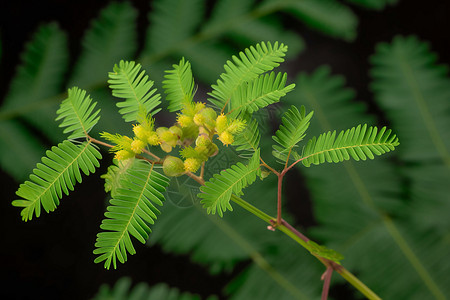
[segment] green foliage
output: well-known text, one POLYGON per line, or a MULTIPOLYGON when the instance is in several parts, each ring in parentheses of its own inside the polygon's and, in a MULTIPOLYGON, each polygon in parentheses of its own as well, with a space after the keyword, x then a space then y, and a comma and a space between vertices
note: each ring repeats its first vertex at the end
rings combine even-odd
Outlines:
POLYGON ((192 102, 194 91, 194 81, 191 69, 191 65, 182 58, 178 65, 173 65, 173 69, 167 71, 165 76, 166 80, 163 81, 163 87, 166 94, 166 100, 169 102, 168 109, 171 112, 177 111, 183 109, 184 105, 188 105, 192 102))
POLYGON ((269 105, 277 102, 295 87, 294 83, 286 87, 287 74, 277 73, 276 77, 274 72, 260 76, 259 76, 254 80, 239 85, 238 87, 231 97, 230 103, 231 105, 231 109, 228 113, 232 116, 237 116, 243 113, 247 113, 251 115, 254 112, 269 105))
POLYGON ((375 99, 386 112, 387 116, 392 119, 393 124, 398 130, 399 136, 405 137, 406 146, 401 151, 406 160, 416 161, 420 159, 426 159, 430 161, 439 160, 450 168, 450 133, 447 129, 450 125, 450 121, 448 117, 450 88, 450 80, 448 76, 448 67, 436 64, 437 56, 429 51, 429 46, 425 43, 419 41, 416 37, 396 37, 390 44, 382 43, 377 46, 376 53, 371 58, 372 67, 371 74, 374 80, 371 86, 375 94, 375 99), (420 137, 421 143, 417 143, 416 136, 420 137))
MULTIPOLYGON (((382 160, 367 162, 363 165, 347 161, 338 165, 325 164, 315 168, 299 168, 307 180, 307 185, 314 204, 315 216, 320 225, 310 232, 317 239, 345 255, 344 265, 358 272, 359 278, 374 289, 382 298, 413 299, 435 298, 444 299, 448 293, 442 276, 449 267, 444 252, 446 242, 442 240, 442 232, 448 232, 447 218, 430 218, 431 215, 440 216, 435 210, 442 210, 444 206, 432 207, 438 203, 448 202, 448 191, 441 178, 434 177, 433 167, 428 164, 423 164, 424 173, 419 173, 421 169, 418 165, 408 167, 404 169, 382 160), (406 174, 422 181, 414 181, 410 195, 404 195, 401 182, 406 174), (441 194, 447 201, 438 199, 433 196, 441 194), (434 185, 430 185, 431 180, 437 180, 434 185), (431 223, 434 229, 429 231, 431 223), (384 258, 380 266, 380 257, 384 258)), ((344 79, 339 76, 331 76, 329 68, 321 67, 311 75, 300 74, 296 81, 297 89, 287 96, 287 102, 291 104, 302 103, 315 110, 317 122, 313 122, 309 130, 311 134, 318 135, 333 128, 350 128, 353 122, 362 123, 374 123, 374 118, 365 113, 366 109, 361 102, 353 102, 354 94, 352 90, 344 87, 344 79)), ((412 144, 421 146, 420 136, 416 135, 407 142, 402 138, 400 149, 412 144)), ((408 89, 397 93, 397 98, 401 99, 408 89)), ((443 168, 435 168, 438 177, 443 168)), ((416 126, 417 120, 412 120, 410 126, 416 126)), ((413 104, 407 104, 402 109, 408 109, 413 104)))
POLYGON ((72 132, 67 139, 84 138, 97 123, 100 118, 99 114, 100 110, 93 111, 97 103, 92 103, 92 99, 87 95, 85 91, 75 87, 68 90, 68 98, 62 102, 60 108, 57 112, 58 116, 55 121, 62 119, 63 120, 59 127, 66 127, 64 133, 72 132))
MULTIPOLYGON (((245 51, 239 53, 239 58, 233 55, 233 61, 227 61, 225 68, 225 73, 221 74, 217 84, 211 86, 213 90, 209 95, 213 97, 208 100, 220 109, 229 112, 233 107, 234 99, 231 99, 234 94, 241 85, 247 86, 250 81, 255 80, 258 76, 279 66, 280 63, 284 61, 283 57, 284 57, 288 47, 283 44, 274 43, 274 45, 262 42, 254 47, 252 46, 245 51)), ((239 106, 240 102, 236 104, 239 106)))
POLYGON ((105 268, 109 269, 112 262, 115 269, 117 266, 117 260, 123 263, 127 261, 127 252, 132 255, 136 253, 129 235, 133 236, 142 243, 145 243, 151 231, 149 225, 154 223, 159 211, 154 204, 162 206, 164 199, 163 194, 168 184, 168 178, 159 173, 154 170, 154 166, 146 162, 137 160, 128 169, 124 175, 120 177, 119 187, 110 201, 105 217, 100 227, 104 231, 98 234, 95 246, 94 254, 100 255, 95 260, 96 263, 104 261, 105 268))
POLYGON ((246 150, 256 151, 259 147, 259 143, 260 141, 261 135, 258 128, 258 121, 255 119, 251 119, 247 124, 245 129, 239 134, 237 136, 233 144, 236 148, 237 151, 241 151, 246 150))
POLYGON ((284 160, 288 160, 291 154, 291 153, 296 154, 296 152, 292 152, 293 148, 304 138, 306 130, 309 126, 309 122, 314 112, 310 112, 307 116, 306 111, 304 106, 302 106, 300 111, 293 105, 284 115, 282 119, 282 123, 279 129, 272 138, 276 142, 281 146, 275 145, 273 147, 274 151, 274 155, 284 160))
POLYGON ((149 80, 144 71, 139 72, 141 69, 141 65, 134 62, 130 62, 120 61, 119 65, 115 65, 113 71, 109 73, 110 80, 108 80, 109 86, 112 90, 113 96, 124 99, 125 100, 116 104, 125 121, 130 122, 136 121, 143 107, 146 113, 154 115, 160 110, 153 110, 161 103, 160 100, 161 96, 156 94, 156 89, 151 89, 153 86, 153 81, 149 80))
POLYGON ((111 66, 120 61, 130 59, 134 56, 137 49, 137 35, 136 28, 137 10, 128 2, 113 2, 100 12, 98 18, 94 19, 90 27, 86 32, 81 43, 83 47, 81 55, 77 60, 67 86, 75 86, 92 91, 95 86, 103 86, 108 78, 108 73, 111 69, 111 66))
POLYGON ((216 214, 216 211, 222 217, 224 211, 228 210, 232 211, 233 210, 230 204, 230 201, 232 194, 240 195, 243 189, 254 182, 260 173, 260 168, 259 163, 260 155, 259 151, 255 151, 247 166, 246 166, 239 162, 227 169, 217 174, 207 182, 200 188, 201 192, 198 196, 202 199, 201 202, 208 213, 216 214))
POLYGON ((391 136, 391 130, 386 130, 385 126, 378 132, 377 127, 369 127, 365 124, 364 126, 359 125, 345 131, 341 131, 336 138, 336 131, 321 134, 317 139, 314 137, 309 141, 303 150, 302 157, 302 163, 308 167, 312 164, 320 164, 326 162, 333 162, 335 163, 349 160, 351 156, 355 161, 370 159, 374 159, 374 155, 380 155, 393 150, 399 145, 398 139, 395 134, 391 136))
MULTIPOLYGON (((200 297, 186 292, 182 293, 175 288, 171 288, 164 284, 158 284, 151 287, 147 284, 143 282, 131 287, 132 283, 130 278, 126 277, 121 277, 112 288, 105 284, 101 286, 97 294, 92 300, 200 300, 200 297)), ((205 300, 214 300, 218 298, 214 296, 210 296, 205 300)))
POLYGON ((63 193, 68 195, 70 189, 72 192, 77 181, 81 184, 82 178, 80 170, 86 175, 95 172, 95 167, 99 167, 98 159, 102 156, 91 143, 87 142, 77 145, 68 141, 65 141, 57 146, 52 147, 52 151, 48 150, 45 157, 42 158, 42 163, 38 163, 31 176, 30 180, 20 185, 17 194, 21 198, 12 202, 13 206, 22 207, 21 216, 24 221, 31 220, 34 213, 39 218, 42 206, 46 212, 54 211, 63 195, 63 193))

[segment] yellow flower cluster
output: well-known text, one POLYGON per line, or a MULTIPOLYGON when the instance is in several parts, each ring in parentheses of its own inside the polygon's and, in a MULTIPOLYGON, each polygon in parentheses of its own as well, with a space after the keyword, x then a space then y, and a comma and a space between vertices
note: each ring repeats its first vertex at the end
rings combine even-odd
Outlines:
POLYGON ((212 108, 206 107, 204 103, 199 102, 186 104, 177 117, 177 121, 175 125, 168 128, 162 127, 154 128, 154 120, 148 116, 138 118, 139 124, 133 126, 134 137, 132 138, 125 136, 103 133, 102 136, 117 145, 112 149, 115 153, 115 159, 122 160, 132 158, 141 153, 149 146, 159 146, 164 152, 169 153, 177 146, 181 146, 180 155, 184 160, 172 156, 168 156, 164 159, 163 166, 163 170, 167 176, 179 176, 188 172, 196 172, 201 166, 205 162, 212 156, 216 155, 218 151, 218 147, 213 141, 215 135, 224 145, 228 146, 234 142, 234 135, 238 133, 245 127, 245 123, 241 120, 229 120, 226 115, 222 114, 218 115, 212 108))

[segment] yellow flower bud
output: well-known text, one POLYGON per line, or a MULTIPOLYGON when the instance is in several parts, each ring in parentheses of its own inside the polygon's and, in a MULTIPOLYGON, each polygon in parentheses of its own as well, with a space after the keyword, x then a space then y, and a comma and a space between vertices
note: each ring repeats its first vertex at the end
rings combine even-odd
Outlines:
POLYGON ((181 128, 177 126, 171 126, 169 129, 169 131, 176 135, 178 138, 179 140, 182 136, 183 132, 181 128))
POLYGON ((207 135, 203 134, 202 134, 198 136, 195 142, 195 145, 198 146, 208 146, 211 142, 211 141, 207 135))
POLYGON ((155 131, 151 131, 148 135, 147 142, 151 145, 153 146, 158 145, 160 144, 159 137, 155 131))
POLYGON ((205 104, 201 102, 196 102, 198 103, 195 103, 194 109, 194 113, 198 113, 199 112, 205 108, 205 104))
POLYGON ((223 131, 219 136, 219 140, 226 146, 233 143, 234 142, 234 138, 232 134, 227 131, 223 131))
POLYGON ((193 119, 194 123, 198 126, 203 126, 206 120, 204 116, 200 113, 197 113, 194 117, 193 119))
POLYGON ((135 156, 135 154, 129 151, 125 150, 120 150, 115 153, 115 157, 114 158, 118 160, 123 160, 131 158, 135 156))
POLYGON ((216 130, 219 134, 226 130, 228 123, 227 116, 223 114, 222 114, 218 116, 216 120, 216 130))
POLYGON ((193 118, 185 115, 179 114, 177 118, 177 121, 180 126, 184 128, 188 127, 194 124, 193 118))
POLYGON ((135 135, 138 139, 140 139, 144 141, 147 139, 147 133, 148 133, 146 129, 141 125, 134 125, 133 127, 133 131, 135 135))
POLYGON ((163 171, 167 176, 174 177, 183 175, 185 167, 183 161, 179 158, 171 156, 167 156, 164 161, 163 164, 163 171))
POLYGON ((197 159, 193 158, 187 158, 184 162, 184 166, 185 170, 191 172, 195 172, 199 169, 201 165, 201 161, 197 159))
POLYGON ((164 142, 165 143, 161 143, 160 146, 163 151, 167 153, 171 152, 172 150, 172 146, 171 146, 168 144, 164 142))
POLYGON ((131 144, 131 149, 134 153, 138 154, 142 153, 143 149, 145 148, 146 144, 145 142, 139 139, 134 139, 132 143, 131 144))

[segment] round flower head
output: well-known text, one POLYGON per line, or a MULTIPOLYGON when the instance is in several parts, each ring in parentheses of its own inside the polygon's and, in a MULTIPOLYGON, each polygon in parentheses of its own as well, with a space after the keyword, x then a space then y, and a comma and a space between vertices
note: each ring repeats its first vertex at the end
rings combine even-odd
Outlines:
POLYGON ((129 159, 135 156, 135 154, 129 151, 125 150, 120 150, 115 153, 115 157, 114 158, 118 160, 122 160, 129 159))
POLYGON ((201 164, 200 160, 193 158, 187 158, 184 162, 184 166, 185 170, 191 172, 195 172, 199 169, 201 164))
POLYGON ((180 114, 179 114, 177 118, 177 121, 179 125, 183 128, 185 128, 190 126, 195 123, 192 117, 180 114))
POLYGON ((161 144, 160 143, 159 137, 155 131, 151 131, 148 135, 147 140, 148 143, 153 146, 161 144))
POLYGON ((222 114, 218 116, 216 120, 216 130, 219 134, 223 132, 228 127, 228 123, 227 116, 223 114, 222 114))
POLYGON ((227 131, 223 131, 219 136, 219 140, 225 145, 228 146, 228 145, 233 143, 234 142, 234 138, 232 134, 227 131))
POLYGON ((147 139, 147 133, 148 133, 146 129, 141 125, 134 125, 133 127, 133 131, 135 135, 138 139, 140 139, 144 141, 147 139))
POLYGON ((163 164, 163 172, 168 176, 172 177, 181 176, 184 172, 184 165, 183 161, 179 158, 171 156, 167 156, 164 161, 163 164))
POLYGON ((139 139, 134 139, 132 143, 131 144, 131 149, 134 153, 138 154, 142 153, 144 148, 145 148, 146 144, 145 142, 139 139))

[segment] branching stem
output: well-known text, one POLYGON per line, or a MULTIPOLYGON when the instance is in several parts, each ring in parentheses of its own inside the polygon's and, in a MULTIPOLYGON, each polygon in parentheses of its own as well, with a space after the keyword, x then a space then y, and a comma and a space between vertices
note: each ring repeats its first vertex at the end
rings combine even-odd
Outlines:
POLYGON ((324 281, 322 293, 321 300, 327 300, 330 286, 333 269, 330 265, 323 274, 321 279, 324 281))

